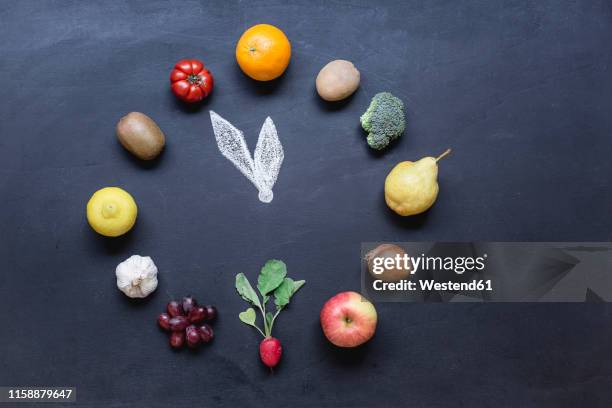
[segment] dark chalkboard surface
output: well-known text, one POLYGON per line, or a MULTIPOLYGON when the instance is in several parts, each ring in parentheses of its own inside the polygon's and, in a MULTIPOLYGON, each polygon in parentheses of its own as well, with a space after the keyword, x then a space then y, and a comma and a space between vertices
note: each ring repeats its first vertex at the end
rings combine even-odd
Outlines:
POLYGON ((375 338, 362 349, 336 350, 323 338, 317 318, 322 303, 335 292, 359 288, 361 241, 606 241, 612 239, 610 176, 612 172, 612 8, 606 0, 560 1, 449 0, 380 2, 366 1, 171 2, 150 0, 111 2, 67 1, 14 1, 0 4, 0 195, 3 204, 0 213, 0 385, 64 385, 77 387, 78 407, 256 406, 333 407, 408 406, 447 407, 609 406, 612 398, 612 319, 607 304, 536 304, 440 305, 378 304, 379 327, 375 338), (238 322, 237 313, 246 307, 233 290, 234 274, 244 272, 253 280, 262 264, 271 257, 284 259, 292 276, 308 282, 280 318, 274 332, 286 348, 281 366, 270 376, 258 359, 258 333, 238 322), (217 152, 207 110, 213 109, 244 131, 252 149, 266 115, 273 117, 286 152, 272 204, 258 202, 256 189, 217 152), (449 146, 454 153, 440 164, 440 198, 427 214, 402 220, 387 209, 382 194, 384 177, 397 162, 440 153, 449 146), (167 301, 190 293, 219 307, 215 344, 198 352, 172 352, 154 320, 167 301), (290 67, 283 77, 273 83, 256 83, 243 75, 234 60, 234 45, 244 29, 264 21, 284 29, 294 47, 290 67), (140 211, 136 227, 124 238, 106 239, 93 233, 85 219, 85 203, 96 189, 111 185, 122 186, 135 197, 140 211), (405 136, 384 154, 375 154, 367 147, 357 119, 376 92, 387 90, 404 99, 408 110, 405 136), (149 114, 167 134, 167 148, 159 160, 147 164, 134 159, 115 141, 115 122, 130 110, 149 114), (174 62, 183 57, 202 58, 217 80, 213 96, 197 108, 185 108, 169 92, 168 76, 174 62), (160 269, 160 287, 145 301, 131 302, 115 288, 114 267, 132 254, 151 255, 160 269), (348 102, 330 105, 317 98, 313 80, 321 67, 335 58, 351 59, 362 73, 361 88, 348 102))

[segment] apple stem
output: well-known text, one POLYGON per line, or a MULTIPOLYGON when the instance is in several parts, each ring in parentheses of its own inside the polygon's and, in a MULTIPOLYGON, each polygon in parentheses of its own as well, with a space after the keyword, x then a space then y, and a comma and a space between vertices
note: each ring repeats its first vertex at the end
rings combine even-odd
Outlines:
POLYGON ((437 162, 451 153, 452 149, 448 148, 450 149, 448 149, 436 158, 436 162, 437 162))

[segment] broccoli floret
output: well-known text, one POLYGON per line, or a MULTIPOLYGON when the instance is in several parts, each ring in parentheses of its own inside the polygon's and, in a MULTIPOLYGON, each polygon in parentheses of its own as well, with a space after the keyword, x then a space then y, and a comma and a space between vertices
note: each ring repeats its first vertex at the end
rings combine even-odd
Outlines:
POLYGON ((404 132, 405 128, 404 105, 402 101, 388 92, 383 92, 375 95, 365 113, 361 116, 360 121, 363 129, 369 133, 367 137, 367 142, 370 147, 377 150, 383 150, 393 140, 399 137, 404 132))

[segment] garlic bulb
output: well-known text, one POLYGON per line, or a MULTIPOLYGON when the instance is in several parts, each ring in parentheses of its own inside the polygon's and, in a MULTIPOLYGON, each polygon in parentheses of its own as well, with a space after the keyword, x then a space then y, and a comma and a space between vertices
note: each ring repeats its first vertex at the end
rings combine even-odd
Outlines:
POLYGON ((134 255, 129 258, 118 265, 116 269, 117 287, 126 295, 131 298, 143 298, 147 296, 155 290, 158 284, 157 276, 158 270, 152 259, 148 256, 144 257, 138 255, 134 255))

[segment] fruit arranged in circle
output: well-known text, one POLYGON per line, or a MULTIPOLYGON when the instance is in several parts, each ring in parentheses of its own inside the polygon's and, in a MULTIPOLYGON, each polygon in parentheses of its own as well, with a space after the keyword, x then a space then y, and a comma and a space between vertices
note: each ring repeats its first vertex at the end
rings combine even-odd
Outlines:
POLYGON ((165 331, 170 332, 170 345, 174 348, 181 348, 186 342, 189 348, 195 348, 204 343, 209 343, 214 337, 214 332, 212 328, 209 324, 203 323, 206 321, 211 321, 215 318, 217 313, 215 306, 209 305, 199 306, 196 300, 191 296, 185 296, 181 302, 173 300, 168 303, 166 308, 167 312, 159 314, 157 321, 160 327, 165 331))
POLYGON ((438 161, 450 153, 450 148, 436 158, 432 157, 425 157, 415 162, 409 161, 401 162, 395 166, 387 176, 385 182, 384 188, 385 200, 389 208, 401 216, 407 216, 419 214, 425 212, 433 205, 437 198, 439 190, 439 186, 437 181, 438 173, 438 161))
POLYGON ((170 327, 169 322, 171 318, 170 317, 167 313, 163 313, 159 315, 158 320, 158 324, 165 330, 170 330, 170 327))
POLYGON ((206 310, 207 320, 211 321, 215 319, 217 315, 217 311, 216 307, 211 305, 207 305, 206 307, 205 305, 206 310))
POLYGON ((119 141, 124 148, 140 159, 145 160, 151 160, 157 157, 161 152, 165 145, 165 135, 156 123, 148 116, 139 112, 131 112, 120 119, 116 127, 116 134, 119 141))
POLYGON ((236 48, 236 58, 239 65, 243 72, 251 78, 260 81, 269 81, 281 76, 286 69, 289 63, 291 55, 291 45, 285 34, 281 30, 274 26, 267 24, 259 24, 250 28, 243 33, 238 42, 236 48))
POLYGON ((207 97, 212 92, 214 85, 214 80, 210 71, 206 69, 201 61, 196 59, 185 59, 177 62, 172 71, 170 77, 171 87, 172 91, 177 98, 188 103, 193 103, 198 102, 207 97))
POLYGON ((181 304, 179 304, 179 302, 172 300, 174 301, 170 301, 167 305, 167 311, 170 317, 172 317, 179 316, 184 314, 181 304))
POLYGON ((361 296, 359 293, 349 291, 339 293, 328 300, 323 307, 320 314, 320 320, 323 331, 328 340, 336 346, 348 348, 358 346, 368 341, 375 333, 377 322, 377 313, 373 304, 361 296))
POLYGON ((190 322, 197 322, 205 320, 207 317, 206 309, 205 308, 200 306, 196 306, 191 309, 188 314, 188 318, 190 322))
POLYGON ((87 220, 91 227, 99 234, 110 237, 116 237, 124 234, 130 230, 135 223, 137 215, 137 206, 132 196, 123 189, 116 187, 106 187, 95 192, 87 203, 87 220))
POLYGON ((410 277, 413 266, 411 259, 402 247, 394 244, 381 244, 367 253, 365 257, 369 273, 373 279, 377 280, 379 279, 386 282, 397 282, 410 277), (402 260, 399 266, 395 261, 398 257, 402 260), (388 258, 393 262, 387 262, 388 258))
POLYGON ((200 342, 200 333, 198 329, 195 325, 189 325, 185 330, 186 337, 188 346, 191 348, 195 348, 200 342))
POLYGON ((187 296, 183 298, 182 303, 182 309, 184 313, 188 315, 192 309, 196 306, 196 302, 194 301, 193 297, 189 296, 187 296))
POLYGON ((171 331, 182 331, 186 329, 186 328, 189 324, 189 320, 187 317, 183 316, 174 316, 176 317, 172 317, 169 321, 169 327, 171 331))
POLYGON ((183 345, 185 341, 185 332, 172 332, 170 336, 170 345, 174 348, 181 348, 183 345))
POLYGON ((206 343, 210 342, 214 337, 214 333, 212 327, 204 322, 198 329, 201 340, 206 343))

